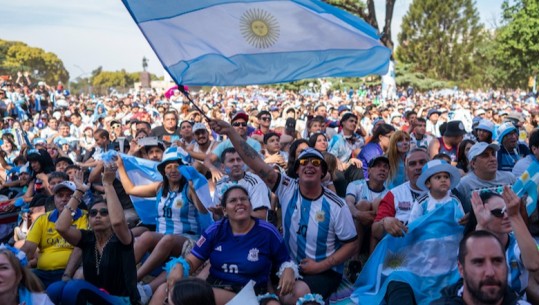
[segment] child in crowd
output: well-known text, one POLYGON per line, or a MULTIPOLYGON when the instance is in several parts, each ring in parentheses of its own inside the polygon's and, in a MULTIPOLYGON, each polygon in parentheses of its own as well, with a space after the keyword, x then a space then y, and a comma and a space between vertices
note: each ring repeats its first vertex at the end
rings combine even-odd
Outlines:
POLYGON ((442 160, 431 160, 423 168, 420 176, 417 181, 417 186, 428 193, 418 198, 411 211, 409 222, 410 223, 428 213, 445 204, 456 204, 461 213, 455 216, 460 219, 464 214, 461 202, 456 196, 451 193, 451 190, 456 187, 460 180, 460 174, 457 168, 442 160))

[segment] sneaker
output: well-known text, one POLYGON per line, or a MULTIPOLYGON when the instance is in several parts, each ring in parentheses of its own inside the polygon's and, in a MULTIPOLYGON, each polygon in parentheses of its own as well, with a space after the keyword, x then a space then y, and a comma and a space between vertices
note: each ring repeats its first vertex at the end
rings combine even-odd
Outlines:
POLYGON ((141 303, 144 304, 148 304, 152 296, 152 291, 150 286, 145 284, 140 283, 136 285, 141 298, 141 303))

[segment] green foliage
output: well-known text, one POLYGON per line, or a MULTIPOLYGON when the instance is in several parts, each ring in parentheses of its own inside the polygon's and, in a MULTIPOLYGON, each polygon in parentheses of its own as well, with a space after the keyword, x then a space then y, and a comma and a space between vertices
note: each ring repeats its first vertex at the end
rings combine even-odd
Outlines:
POLYGON ((424 73, 420 72, 414 72, 412 64, 406 64, 396 63, 396 82, 398 86, 402 86, 404 87, 411 86, 420 91, 426 91, 431 89, 435 89, 450 88, 455 86, 455 82, 439 80, 428 77, 424 73))
MULTIPOLYGON (((479 15, 472 0, 457 0, 449 1, 427 0, 414 0, 403 19, 401 32, 398 36, 399 44, 396 54, 399 61, 409 66, 409 71, 423 75, 427 78, 449 81, 459 81, 465 83, 482 81, 476 79, 477 74, 482 73, 482 69, 478 64, 481 60, 478 48, 484 39, 484 31, 479 19, 479 15)), ((407 81, 413 81, 412 77, 407 81)))
POLYGON ((358 16, 361 16, 361 12, 365 9, 365 4, 360 0, 325 0, 324 2, 347 11, 358 16))
POLYGON ((69 73, 65 68, 62 61, 53 53, 44 51, 43 49, 31 47, 21 42, 4 41, 0 39, 0 70, 4 73, 14 76, 19 71, 29 71, 31 72, 38 71, 38 74, 33 76, 39 80, 43 80, 50 84, 54 84, 59 81, 67 82, 69 78, 69 73))
POLYGON ((497 80, 500 85, 526 88, 529 76, 536 75, 539 71, 539 0, 523 0, 511 1, 505 0, 502 6, 503 23, 496 33, 496 46, 493 52, 496 59, 496 63, 500 70, 504 72, 499 74, 497 80))

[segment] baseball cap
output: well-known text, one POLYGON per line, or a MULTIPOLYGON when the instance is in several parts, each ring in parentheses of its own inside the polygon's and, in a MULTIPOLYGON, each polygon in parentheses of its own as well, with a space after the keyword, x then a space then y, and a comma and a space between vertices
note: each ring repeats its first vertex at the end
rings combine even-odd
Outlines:
POLYGON ((502 142, 504 137, 510 133, 517 130, 513 123, 509 122, 504 122, 506 123, 501 124, 498 129, 498 135, 497 142, 501 143, 502 142))
POLYGON ((478 142, 471 147, 467 155, 468 160, 471 161, 475 158, 483 153, 486 149, 490 148, 497 152, 500 148, 500 146, 499 145, 494 143, 478 142))
POLYGON ((53 191, 54 195, 55 194, 60 190, 65 188, 70 190, 73 192, 77 191, 76 190, 76 186, 73 182, 69 181, 63 181, 54 186, 53 191))
POLYGON ((384 162, 389 165, 390 165, 389 160, 388 158, 382 155, 380 156, 378 156, 372 159, 368 162, 368 168, 374 167, 376 165, 380 162, 384 162))
POLYGON ((492 133, 494 132, 494 123, 489 120, 485 119, 481 119, 483 120, 480 120, 478 125, 474 128, 477 129, 481 129, 489 132, 492 133))
POLYGON ((232 122, 233 122, 238 119, 244 119, 247 123, 249 120, 249 116, 243 111, 238 111, 232 116, 231 121, 232 122))
POLYGON ((206 130, 207 132, 207 129, 204 123, 196 123, 193 125, 192 132, 194 133, 199 130, 206 130))

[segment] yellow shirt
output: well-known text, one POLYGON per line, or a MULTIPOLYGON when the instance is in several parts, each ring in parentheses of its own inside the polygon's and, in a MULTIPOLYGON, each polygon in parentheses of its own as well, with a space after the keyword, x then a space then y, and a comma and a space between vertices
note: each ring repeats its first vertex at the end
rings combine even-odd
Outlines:
MULTIPOLYGON (((38 245, 39 255, 37 265, 37 269, 50 271, 51 270, 65 269, 66 265, 74 247, 63 239, 55 228, 55 222, 58 218, 58 214, 57 210, 54 210, 38 217, 31 227, 27 236, 27 240, 38 245)), ((79 229, 88 229, 88 219, 86 211, 79 210, 75 216, 72 225, 79 229)))

